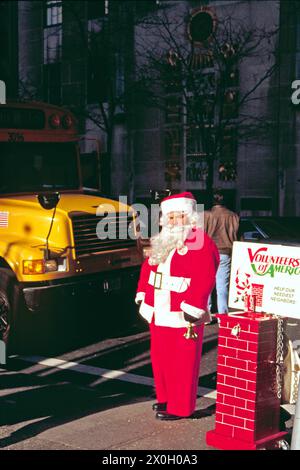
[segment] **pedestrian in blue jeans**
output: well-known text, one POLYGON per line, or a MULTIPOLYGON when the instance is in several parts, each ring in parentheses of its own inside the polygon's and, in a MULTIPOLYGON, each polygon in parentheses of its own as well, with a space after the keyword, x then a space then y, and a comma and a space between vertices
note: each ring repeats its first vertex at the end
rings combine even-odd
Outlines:
MULTIPOLYGON (((220 264, 216 276, 216 283, 217 305, 218 313, 222 314, 228 312, 228 296, 230 276, 232 246, 234 241, 238 240, 239 218, 238 214, 229 210, 224 203, 224 195, 221 190, 216 190, 213 195, 213 205, 211 210, 205 211, 204 216, 204 229, 213 240, 218 248, 220 255, 220 264)), ((211 311, 212 304, 210 295, 208 303, 208 309, 211 311)))

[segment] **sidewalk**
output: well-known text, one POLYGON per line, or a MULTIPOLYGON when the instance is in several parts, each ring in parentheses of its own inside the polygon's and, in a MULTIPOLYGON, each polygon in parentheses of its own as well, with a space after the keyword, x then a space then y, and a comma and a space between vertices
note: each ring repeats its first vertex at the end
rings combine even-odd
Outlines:
POLYGON ((26 439, 24 433, 24 425, 36 425, 37 420, 14 426, 13 434, 10 426, 0 426, 0 438, 2 442, 2 450, 206 450, 210 449, 205 442, 206 432, 214 427, 214 415, 215 405, 214 400, 200 397, 194 419, 184 419, 172 422, 161 422, 155 418, 155 413, 152 409, 153 401, 146 397, 144 401, 140 397, 138 402, 101 411, 42 430, 42 423, 38 434, 26 439), (23 441, 18 440, 18 427, 23 434, 23 441), (8 445, 4 446, 6 440, 8 445), (15 440, 19 442, 12 443, 15 440))
MULTIPOLYGON (((15 439, 6 426, 0 427, 0 436, 2 443, 2 450, 108 450, 112 451, 125 450, 177 450, 188 451, 217 450, 206 445, 206 432, 215 428, 215 401, 209 398, 200 397, 197 401, 197 410, 193 419, 186 419, 170 422, 162 422, 156 419, 152 407, 153 401, 146 397, 137 402, 109 409, 53 426, 43 431, 41 425, 38 434, 27 439, 24 433, 24 421, 19 431, 23 433, 23 441, 18 440, 18 426, 16 426, 13 433, 16 438, 17 443, 10 443, 15 439), (8 445, 3 447, 7 439, 8 445)), ((292 428, 292 417, 286 424, 291 434, 292 428)), ((26 426, 35 425, 37 420, 26 422, 26 426)))

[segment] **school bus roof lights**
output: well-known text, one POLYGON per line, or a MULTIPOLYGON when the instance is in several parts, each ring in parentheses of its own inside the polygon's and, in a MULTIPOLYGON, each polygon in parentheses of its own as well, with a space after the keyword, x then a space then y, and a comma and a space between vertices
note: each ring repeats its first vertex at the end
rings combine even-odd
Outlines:
POLYGON ((70 129, 74 123, 72 118, 70 114, 65 114, 62 116, 56 113, 52 114, 51 114, 48 121, 51 128, 55 129, 62 128, 66 129, 70 129))
POLYGON ((61 125, 61 119, 59 115, 60 114, 52 114, 49 118, 49 123, 50 127, 55 128, 59 128, 61 125))
POLYGON ((71 116, 67 114, 63 116, 61 122, 62 122, 62 126, 66 129, 70 129, 71 128, 73 124, 73 120, 71 116))

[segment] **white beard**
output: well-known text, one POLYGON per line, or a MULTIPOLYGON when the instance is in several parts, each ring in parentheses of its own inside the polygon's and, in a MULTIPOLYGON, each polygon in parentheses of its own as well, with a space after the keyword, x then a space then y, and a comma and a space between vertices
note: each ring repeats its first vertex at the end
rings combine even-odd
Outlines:
POLYGON ((151 238, 151 251, 149 259, 149 264, 153 265, 157 265, 164 262, 167 258, 169 254, 174 248, 179 250, 183 248, 185 240, 186 240, 192 228, 192 224, 188 225, 180 226, 167 226, 163 227, 160 233, 155 236, 151 238))

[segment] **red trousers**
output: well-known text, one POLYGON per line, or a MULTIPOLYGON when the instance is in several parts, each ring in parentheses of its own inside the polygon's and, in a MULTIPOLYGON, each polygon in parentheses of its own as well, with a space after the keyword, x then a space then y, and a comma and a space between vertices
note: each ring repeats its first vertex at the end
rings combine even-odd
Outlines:
POLYGON ((196 405, 197 391, 203 336, 204 324, 194 327, 194 331, 198 334, 197 340, 187 339, 183 336, 187 328, 176 328, 157 326, 152 322, 150 325, 151 341, 151 359, 157 398, 158 403, 167 402, 167 412, 179 416, 189 416, 194 412, 196 405))

